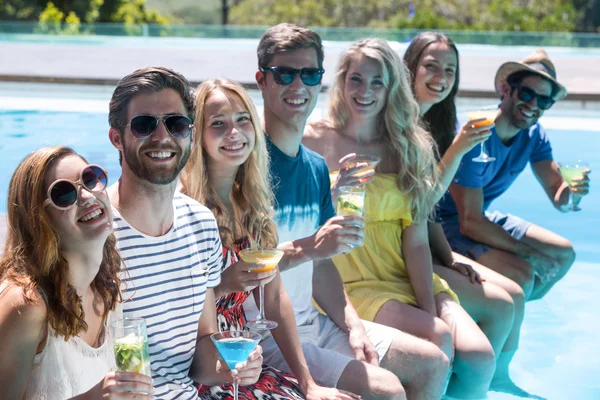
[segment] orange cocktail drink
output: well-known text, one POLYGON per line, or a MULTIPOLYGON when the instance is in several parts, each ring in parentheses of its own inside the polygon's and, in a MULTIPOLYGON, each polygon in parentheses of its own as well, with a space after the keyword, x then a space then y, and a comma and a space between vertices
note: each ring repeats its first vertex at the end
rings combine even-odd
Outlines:
POLYGON ((278 249, 245 249, 240 252, 240 256, 245 263, 252 264, 256 264, 262 266, 251 271, 257 273, 270 271, 276 268, 283 255, 283 251, 278 249))
POLYGON ((484 120, 473 124, 473 127, 477 128, 482 126, 489 125, 493 125, 498 113, 498 109, 494 109, 490 110, 475 110, 467 111, 467 114, 469 121, 481 119, 483 118, 484 120))
MULTIPOLYGON (((259 268, 252 269, 251 272, 258 273, 271 271, 274 270, 285 253, 281 250, 277 249, 245 249, 240 252, 240 257, 244 263, 259 265, 259 268)), ((259 287, 259 315, 257 319, 253 321, 248 321, 247 325, 250 329, 261 330, 267 330, 276 328, 279 324, 275 321, 267 320, 265 316, 264 299, 264 287, 261 283, 259 287)))

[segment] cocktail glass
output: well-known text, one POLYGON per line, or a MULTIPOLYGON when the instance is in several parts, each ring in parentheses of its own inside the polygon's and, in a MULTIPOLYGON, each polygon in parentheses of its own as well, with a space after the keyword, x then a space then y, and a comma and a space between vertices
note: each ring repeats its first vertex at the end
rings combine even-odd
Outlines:
MULTIPOLYGON (((226 331, 212 334, 211 339, 222 357, 234 375, 237 375, 236 365, 241 362, 245 362, 263 337, 256 332, 246 331, 226 331)), ((233 383, 234 393, 234 400, 238 400, 238 384, 235 379, 233 383)))
POLYGON ((114 321, 111 325, 111 329, 115 358, 118 371, 140 373, 151 377, 150 360, 149 355, 147 333, 145 320, 142 318, 127 318, 114 321))
POLYGON ((571 211, 578 211, 582 209, 574 204, 574 195, 577 195, 571 190, 572 188, 573 178, 583 178, 584 172, 589 171, 589 164, 584 161, 579 160, 571 162, 565 163, 560 162, 558 163, 560 172, 566 182, 569 186, 569 201, 566 208, 571 211))
MULTIPOLYGON (((467 111, 467 116, 470 121, 485 118, 485 120, 472 124, 476 128, 486 125, 494 124, 494 122, 497 116, 498 110, 495 106, 494 108, 486 108, 475 110, 467 111)), ((471 160, 477 162, 481 162, 485 163, 495 161, 495 157, 492 157, 487 154, 485 150, 485 142, 482 142, 480 145, 481 150, 479 155, 471 160)))
MULTIPOLYGON (((284 253, 282 250, 276 249, 245 249, 240 252, 240 256, 243 262, 250 264, 256 264, 261 267, 256 268, 250 271, 254 273, 267 272, 276 268, 284 253)), ((278 325, 275 321, 267 320, 264 313, 264 287, 262 284, 259 288, 259 295, 260 313, 256 321, 248 321, 247 327, 256 330, 268 330, 276 328, 278 325)))
POLYGON ((353 186, 343 186, 339 188, 337 207, 337 216, 363 216, 364 206, 365 190, 364 186, 357 187, 353 186))
MULTIPOLYGON (((362 168, 355 173, 358 175, 365 172, 370 169, 374 169, 381 162, 381 158, 377 156, 368 154, 357 154, 353 157, 352 157, 345 161, 343 165, 348 168, 353 168, 359 166, 362 168)), ((368 178, 364 178, 359 180, 362 184, 368 178)))

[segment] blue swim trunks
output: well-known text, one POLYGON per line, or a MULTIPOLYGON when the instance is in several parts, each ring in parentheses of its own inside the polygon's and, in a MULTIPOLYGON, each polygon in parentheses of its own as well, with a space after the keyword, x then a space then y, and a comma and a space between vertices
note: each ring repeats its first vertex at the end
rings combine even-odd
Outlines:
MULTIPOLYGON (((450 221, 444 220, 442 225, 448 241, 453 251, 470 258, 476 261, 481 256, 494 248, 472 240, 461 233, 458 218, 450 221)), ((513 237, 518 240, 522 239, 525 235, 531 223, 511 214, 504 214, 498 211, 490 212, 485 211, 486 218, 500 226, 513 237)))

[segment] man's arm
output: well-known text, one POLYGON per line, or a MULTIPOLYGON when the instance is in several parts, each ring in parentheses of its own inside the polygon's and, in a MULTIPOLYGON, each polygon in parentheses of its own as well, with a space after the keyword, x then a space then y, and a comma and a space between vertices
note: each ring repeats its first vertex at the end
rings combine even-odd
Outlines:
POLYGON ((483 212, 483 190, 480 188, 470 188, 454 184, 450 185, 450 193, 456 205, 460 221, 460 229, 462 234, 477 242, 485 244, 496 249, 502 250, 522 256, 528 256, 532 254, 533 248, 514 238, 501 227, 486 218, 483 212))
POLYGON ((566 211, 563 206, 567 204, 569 200, 569 188, 567 184, 560 173, 558 165, 553 160, 544 160, 532 164, 532 169, 539 183, 541 184, 554 207, 561 211, 566 211))
POLYGON ((339 254, 348 253, 354 247, 363 246, 364 230, 363 232, 364 220, 356 216, 335 216, 326 221, 325 223, 314 235, 304 238, 286 242, 279 244, 278 248, 284 251, 284 256, 278 265, 281 272, 291 269, 309 261, 327 259, 339 254))
POLYGON ((368 338, 363 325, 345 290, 340 276, 332 260, 330 259, 322 259, 314 262, 313 283, 313 298, 322 310, 345 332, 349 332, 349 341, 351 346, 355 352, 357 360, 364 361, 378 366, 378 355, 375 348, 368 338))
POLYGON ((203 385, 216 386, 228 381, 230 376, 228 369, 219 359, 219 354, 210 337, 210 335, 218 331, 216 315, 216 302, 213 288, 207 288, 205 300, 201 316, 198 325, 198 331, 194 357, 192 363, 190 370, 190 377, 203 385))

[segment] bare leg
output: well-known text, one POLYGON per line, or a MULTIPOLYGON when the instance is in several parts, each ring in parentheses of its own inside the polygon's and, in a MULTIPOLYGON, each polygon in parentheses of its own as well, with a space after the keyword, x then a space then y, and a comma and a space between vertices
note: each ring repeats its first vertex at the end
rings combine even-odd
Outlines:
MULTIPOLYGON (((448 394, 463 398, 484 397, 493 374, 495 361, 493 351, 486 338, 471 319, 472 326, 479 332, 480 337, 472 338, 471 349, 467 349, 459 355, 459 348, 453 364, 454 372, 448 388, 448 394), (473 343, 481 337, 486 345, 479 348, 480 354, 475 351, 471 353, 470 350, 477 348, 477 343, 473 343), (479 380, 482 376, 485 382, 480 384, 479 380), (456 378, 457 374, 461 374, 461 378, 456 378)), ((435 317, 424 311, 412 306, 392 300, 387 302, 379 311, 375 318, 375 322, 384 324, 430 341, 438 346, 451 359, 453 351, 453 342, 452 333, 447 325, 442 319, 435 317)), ((461 331, 463 316, 456 318, 461 321, 461 331)), ((463 311, 464 316, 469 316, 463 311)))
POLYGON ((526 300, 529 300, 534 289, 534 285, 540 281, 535 279, 533 270, 530 264, 525 261, 514 254, 500 250, 494 249, 485 253, 478 258, 476 262, 483 265, 492 270, 515 282, 522 288, 526 300))
POLYGON ((403 387, 398 378, 391 372, 385 369, 368 364, 357 360, 353 360, 345 368, 337 384, 338 389, 349 391, 359 395, 364 399, 370 399, 377 400, 381 399, 388 400, 403 400, 407 398, 403 387))
POLYGON ((467 312, 446 293, 441 293, 435 296, 439 317, 449 326, 453 335, 455 351, 455 358, 453 364, 453 374, 447 389, 447 394, 455 398, 485 398, 495 371, 495 354, 487 338, 467 312))
MULTIPOLYGON (((468 314, 472 317, 488 339, 498 358, 504 346, 514 323, 514 306, 512 298, 505 290, 491 282, 486 281, 481 284, 471 282, 469 278, 452 269, 438 265, 434 262, 433 267, 434 271, 447 282, 460 299, 460 304, 468 314)), ((470 264, 475 264, 471 260, 470 264)))
MULTIPOLYGON (((514 305, 514 316, 513 325, 509 335, 501 351, 496 351, 496 371, 490 387, 492 390, 510 393, 517 396, 524 397, 530 396, 529 393, 515 385, 510 377, 509 370, 509 366, 518 347, 520 336, 520 331, 524 316, 525 301, 524 297, 524 293, 520 286, 513 281, 490 269, 457 253, 453 253, 453 257, 458 261, 470 264, 481 276, 486 283, 491 283, 500 287, 506 291, 511 297, 514 305)), ((449 282, 461 299, 461 305, 473 316, 475 320, 479 320, 469 310, 467 299, 449 282)), ((487 331, 482 327, 484 333, 487 331)))
POLYGON ((565 276, 574 262, 576 256, 572 244, 566 239, 557 234, 539 226, 531 224, 527 230, 525 236, 522 241, 549 255, 558 261, 560 268, 556 277, 547 282, 536 284, 532 294, 529 300, 534 300, 542 298, 557 282, 565 276))
POLYGON ((381 366, 392 372, 400 379, 406 391, 407 398, 424 400, 441 398, 445 389, 450 367, 450 359, 434 344, 425 340, 398 330, 398 334, 394 339, 388 351, 381 362, 381 366))

